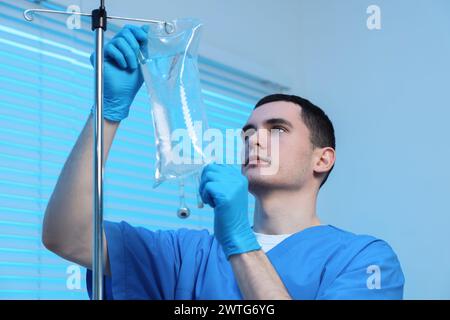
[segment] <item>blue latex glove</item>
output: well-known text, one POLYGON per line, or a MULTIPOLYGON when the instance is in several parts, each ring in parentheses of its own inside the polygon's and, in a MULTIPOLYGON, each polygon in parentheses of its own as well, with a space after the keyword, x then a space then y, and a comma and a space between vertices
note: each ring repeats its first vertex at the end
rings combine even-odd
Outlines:
MULTIPOLYGON (((131 25, 126 25, 104 46, 104 94, 103 117, 108 120, 118 122, 126 118, 129 114, 129 109, 133 101, 143 82, 143 78, 139 66, 137 58, 138 50, 147 44, 147 40, 148 26, 139 27, 131 25)), ((91 63, 94 67, 95 52, 90 57, 91 63)), ((95 110, 92 106, 91 113, 95 110)))
POLYGON ((231 166, 212 163, 208 165, 203 169, 199 190, 203 202, 214 208, 215 217, 214 220, 214 231, 215 235, 222 247, 227 259, 232 255, 257 250, 261 248, 250 226, 248 218, 248 180, 236 169, 231 166))

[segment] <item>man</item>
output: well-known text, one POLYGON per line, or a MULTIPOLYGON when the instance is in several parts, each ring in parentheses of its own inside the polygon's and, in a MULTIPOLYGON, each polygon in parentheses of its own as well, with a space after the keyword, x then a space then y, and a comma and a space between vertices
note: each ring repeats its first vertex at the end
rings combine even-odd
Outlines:
MULTIPOLYGON (((355 235, 332 226, 321 224, 316 212, 317 193, 326 180, 335 163, 335 141, 332 123, 321 109, 306 100, 296 96, 271 95, 258 102, 243 129, 247 156, 240 172, 229 166, 213 163, 204 168, 199 189, 204 202, 214 208, 214 236, 206 230, 191 230, 183 228, 177 230, 155 231, 133 227, 125 222, 117 223, 105 221, 105 238, 104 245, 106 297, 110 299, 402 299, 404 279, 398 259, 388 243, 370 236, 355 235), (247 209, 248 190, 255 196, 254 225, 250 226, 247 209), (270 153, 271 134, 276 132, 280 157, 270 153), (277 162, 277 172, 267 175, 262 173, 273 161, 277 162), (256 134, 258 132, 271 132, 267 136, 256 134)), ((63 169, 46 211, 43 232, 43 242, 47 248, 69 260, 91 269, 91 255, 92 151, 91 114, 63 169)), ((127 117, 131 103, 143 82, 137 64, 136 53, 140 46, 146 46, 147 29, 127 25, 105 48, 105 159, 120 121, 127 117)), ((92 273, 88 270, 88 281, 92 273)))

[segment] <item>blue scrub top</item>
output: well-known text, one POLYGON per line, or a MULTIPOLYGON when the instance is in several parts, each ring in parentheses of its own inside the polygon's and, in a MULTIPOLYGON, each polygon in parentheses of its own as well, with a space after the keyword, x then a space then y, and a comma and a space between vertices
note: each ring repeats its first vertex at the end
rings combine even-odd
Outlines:
MULTIPOLYGON (((242 299, 232 268, 216 238, 206 230, 181 229, 152 231, 141 227, 134 227, 125 222, 120 223, 105 221, 104 225, 108 248, 108 252, 112 277, 105 276, 105 299, 242 299)), ((390 246, 385 242, 371 236, 354 234, 329 225, 321 225, 305 229, 288 237, 266 253, 268 257, 293 299, 402 299, 403 295, 404 278, 398 258, 390 246)), ((87 286, 90 297, 92 272, 87 270, 87 286)))

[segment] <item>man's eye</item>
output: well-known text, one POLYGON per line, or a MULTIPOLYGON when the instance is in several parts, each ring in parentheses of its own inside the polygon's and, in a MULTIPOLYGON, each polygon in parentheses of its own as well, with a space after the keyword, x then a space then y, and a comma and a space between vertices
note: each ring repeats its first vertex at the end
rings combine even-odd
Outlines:
POLYGON ((287 132, 287 131, 284 127, 278 126, 276 126, 271 129, 273 130, 277 130, 283 132, 287 132))
POLYGON ((250 129, 246 131, 241 133, 241 137, 245 140, 248 140, 250 136, 254 134, 256 131, 250 129))

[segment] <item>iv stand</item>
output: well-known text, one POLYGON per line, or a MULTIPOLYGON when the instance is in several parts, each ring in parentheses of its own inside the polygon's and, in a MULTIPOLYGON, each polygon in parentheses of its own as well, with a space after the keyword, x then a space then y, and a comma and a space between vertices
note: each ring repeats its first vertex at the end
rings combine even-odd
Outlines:
POLYGON ((104 0, 100 0, 100 8, 93 10, 91 14, 76 12, 69 12, 53 10, 39 9, 28 9, 23 12, 25 20, 32 21, 34 12, 70 15, 90 16, 92 23, 91 27, 95 34, 95 50, 96 54, 95 67, 95 104, 96 106, 94 115, 95 119, 93 130, 94 142, 94 157, 93 161, 94 175, 93 183, 94 187, 93 208, 94 213, 93 218, 93 241, 92 270, 93 274, 92 283, 92 300, 103 300, 104 295, 103 276, 103 193, 103 90, 104 32, 107 28, 107 19, 124 20, 142 22, 163 24, 167 33, 174 32, 174 26, 166 21, 144 19, 140 19, 112 16, 108 16, 104 4, 104 0))

